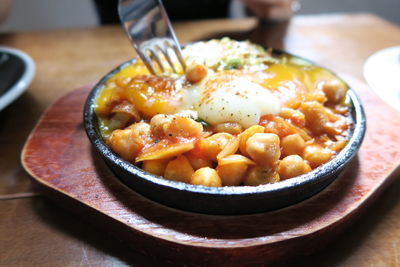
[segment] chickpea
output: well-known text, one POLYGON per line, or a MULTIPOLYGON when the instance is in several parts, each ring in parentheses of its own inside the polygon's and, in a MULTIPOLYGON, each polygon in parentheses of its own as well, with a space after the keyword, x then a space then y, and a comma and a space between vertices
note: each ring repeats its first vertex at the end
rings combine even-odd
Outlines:
POLYGON ((109 138, 108 137, 107 143, 113 151, 114 151, 124 159, 128 161, 133 161, 135 158, 141 151, 144 145, 147 144, 152 143, 150 125, 143 122, 138 122, 140 123, 135 123, 128 127, 124 129, 120 129, 113 131, 109 138))
POLYGON ((143 138, 148 140, 151 139, 151 128, 149 124, 144 122, 137 122, 139 123, 134 123, 126 128, 132 130, 133 133, 137 136, 142 136, 143 138))
POLYGON ((133 135, 131 130, 127 129, 117 129, 119 130, 114 130, 108 139, 107 142, 111 149, 119 155, 124 159, 128 161, 133 161, 143 147, 143 143, 139 140, 133 141, 133 135))
POLYGON ((190 66, 189 66, 186 71, 186 76, 187 80, 191 83, 196 83, 202 80, 207 74, 207 70, 205 66, 201 64, 194 64, 190 66))
POLYGON ((162 137, 164 134, 164 125, 166 125, 171 122, 172 118, 172 117, 167 115, 161 114, 157 114, 151 118, 150 123, 152 133, 157 137, 162 137))
POLYGON ((282 153, 285 155, 292 155, 296 154, 301 156, 305 147, 305 142, 302 137, 298 134, 293 134, 285 137, 281 139, 282 153))
POLYGON ((192 119, 184 117, 173 117, 171 121, 163 126, 163 128, 165 136, 170 137, 182 137, 186 138, 195 137, 200 137, 203 131, 203 127, 201 124, 197 122, 192 119))
POLYGON ((156 160, 148 160, 143 162, 142 169, 148 172, 156 175, 163 176, 164 174, 164 172, 169 161, 169 159, 158 159, 156 160))
POLYGON ((170 180, 179 181, 187 183, 189 183, 194 171, 188 160, 185 156, 181 155, 175 159, 170 161, 166 167, 164 175, 165 178, 170 180))
POLYGON ((325 133, 331 136, 334 136, 339 135, 343 132, 342 131, 339 127, 338 123, 332 123, 328 122, 325 128, 325 133))
POLYGON ((218 132, 223 132, 228 133, 233 135, 237 135, 241 133, 243 131, 243 127, 238 123, 234 122, 228 122, 224 123, 221 123, 215 126, 215 130, 218 132))
POLYGON ((139 162, 144 161, 160 159, 169 159, 178 156, 187 152, 193 149, 194 147, 193 141, 185 142, 171 142, 167 139, 163 139, 157 143, 153 144, 142 151, 136 158, 135 162, 139 162))
POLYGON ((235 154, 238 151, 239 147, 240 136, 236 136, 229 140, 227 144, 225 146, 222 151, 217 154, 217 160, 219 160, 227 156, 235 154))
POLYGON ((264 133, 264 127, 259 125, 253 125, 247 129, 242 133, 240 135, 239 145, 239 149, 242 154, 246 156, 248 156, 248 154, 246 150, 246 143, 248 139, 252 136, 257 133, 264 133))
POLYGON ((297 110, 289 108, 282 108, 279 114, 282 118, 289 119, 295 125, 299 127, 304 127, 305 125, 305 117, 303 113, 297 110))
POLYGON ((332 142, 329 146, 329 148, 331 151, 338 152, 347 144, 347 141, 345 140, 338 140, 340 141, 332 142))
POLYGON ((347 89, 345 85, 340 81, 336 79, 332 79, 322 83, 322 90, 326 96, 328 100, 329 103, 335 104, 340 103, 345 96, 347 91, 347 89))
POLYGON ((113 113, 113 114, 109 121, 108 127, 113 130, 118 129, 120 129, 126 127, 129 122, 130 118, 130 116, 125 113, 117 112, 119 113, 113 113))
POLYGON ((187 157, 190 163, 194 169, 195 170, 205 167, 213 167, 213 164, 211 160, 203 157, 199 157, 189 152, 187 154, 186 152, 186 157, 187 157))
POLYGON ((307 145, 304 151, 303 156, 304 159, 307 160, 312 168, 315 168, 330 160, 330 159, 332 155, 331 151, 327 149, 325 149, 319 145, 315 144, 311 144, 313 145, 307 145))
POLYGON ((276 172, 275 168, 272 168, 260 166, 252 166, 254 167, 250 167, 245 176, 244 183, 245 185, 252 186, 257 186, 263 184, 279 182, 280 180, 279 174, 276 172))
POLYGON ((216 133, 204 139, 201 139, 198 146, 204 155, 209 159, 216 161, 217 157, 217 156, 225 147, 232 138, 234 138, 233 136, 227 133, 216 133))
POLYGON ((248 167, 248 165, 243 163, 238 163, 234 164, 229 164, 217 167, 217 172, 221 179, 224 186, 236 186, 240 185, 243 181, 244 180, 244 176, 248 167))
POLYGON ((275 164, 279 159, 281 154, 280 149, 280 140, 278 135, 271 133, 256 133, 247 140, 246 145, 246 150, 248 154, 255 162, 261 165, 266 165, 271 166, 275 164))
POLYGON ((328 116, 324 107, 321 103, 314 101, 308 101, 301 104, 300 109, 305 116, 306 120, 306 125, 312 132, 316 134, 320 134, 324 132, 324 129, 328 121, 328 116))
POLYGON ((218 160, 217 172, 221 179, 224 186, 237 186, 241 184, 245 178, 245 174, 247 170, 249 165, 254 165, 254 162, 241 155, 235 154, 226 157, 222 159, 218 160))
POLYGON ((112 113, 116 113, 114 116, 117 114, 125 114, 129 119, 130 120, 136 122, 140 121, 141 117, 135 106, 128 101, 125 100, 113 107, 111 111, 112 113))
POLYGON ((216 170, 208 167, 204 167, 199 169, 195 171, 190 180, 190 183, 196 185, 201 185, 214 187, 218 187, 222 186, 222 182, 216 170))
POLYGON ((314 101, 318 102, 322 104, 326 102, 327 100, 327 98, 325 94, 322 90, 318 89, 316 89, 311 93, 306 96, 306 100, 309 101, 314 101))
POLYGON ((283 180, 295 177, 306 173, 312 170, 311 169, 311 168, 300 156, 296 155, 291 155, 282 159, 279 164, 278 170, 281 180, 283 180))

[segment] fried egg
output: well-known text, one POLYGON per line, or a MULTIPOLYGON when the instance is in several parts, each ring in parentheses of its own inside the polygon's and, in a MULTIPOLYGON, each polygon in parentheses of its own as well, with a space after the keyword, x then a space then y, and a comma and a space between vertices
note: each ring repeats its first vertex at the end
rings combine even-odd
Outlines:
POLYGON ((228 73, 224 72, 215 74, 209 71, 209 74, 199 83, 187 88, 183 100, 182 108, 196 111, 197 117, 214 126, 220 123, 229 122, 235 122, 240 124, 246 128, 259 123, 260 117, 267 114, 277 114, 280 110, 280 100, 268 90, 255 82, 248 76, 233 72, 228 73))

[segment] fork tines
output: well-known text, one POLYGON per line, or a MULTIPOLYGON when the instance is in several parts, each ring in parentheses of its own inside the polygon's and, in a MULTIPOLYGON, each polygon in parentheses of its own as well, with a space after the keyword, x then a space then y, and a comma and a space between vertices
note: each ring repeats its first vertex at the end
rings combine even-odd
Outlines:
POLYGON ((180 69, 179 70, 175 64, 180 64, 180 68, 184 71, 186 68, 185 63, 179 47, 177 47, 175 43, 172 39, 168 38, 153 38, 144 42, 139 46, 138 53, 140 57, 146 66, 152 74, 157 75, 157 69, 153 63, 154 61, 159 66, 159 70, 163 73, 168 70, 166 64, 169 65, 173 72, 178 73, 180 69))

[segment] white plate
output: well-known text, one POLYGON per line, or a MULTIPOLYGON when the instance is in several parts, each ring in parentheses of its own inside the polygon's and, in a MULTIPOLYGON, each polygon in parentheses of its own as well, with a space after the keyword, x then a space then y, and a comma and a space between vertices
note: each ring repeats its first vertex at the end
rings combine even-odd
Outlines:
POLYGON ((35 72, 35 64, 31 57, 25 53, 17 49, 3 46, 0 46, 0 54, 4 53, 13 55, 17 57, 22 61, 25 66, 25 68, 19 79, 13 83, 13 85, 4 92, 0 97, 0 111, 2 110, 11 103, 15 100, 24 92, 31 82, 34 76, 35 72))
POLYGON ((364 66, 364 75, 365 79, 371 88, 385 101, 399 111, 400 111, 400 46, 386 48, 375 53, 368 58, 364 66))

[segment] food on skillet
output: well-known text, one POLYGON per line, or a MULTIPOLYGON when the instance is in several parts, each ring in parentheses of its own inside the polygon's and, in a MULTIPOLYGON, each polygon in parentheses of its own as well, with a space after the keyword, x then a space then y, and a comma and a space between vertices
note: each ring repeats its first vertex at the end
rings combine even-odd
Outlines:
POLYGON ((99 118, 99 129, 108 146, 122 158, 151 173, 162 176, 167 179, 198 185, 213 186, 224 186, 257 185, 277 182, 304 174, 330 160, 346 145, 352 128, 351 107, 346 96, 347 86, 332 73, 305 60, 289 55, 272 56, 271 52, 249 42, 239 42, 226 38, 187 45, 183 51, 188 67, 185 73, 161 77, 150 75, 142 63, 138 61, 122 69, 108 80, 96 100, 95 111, 99 118))

